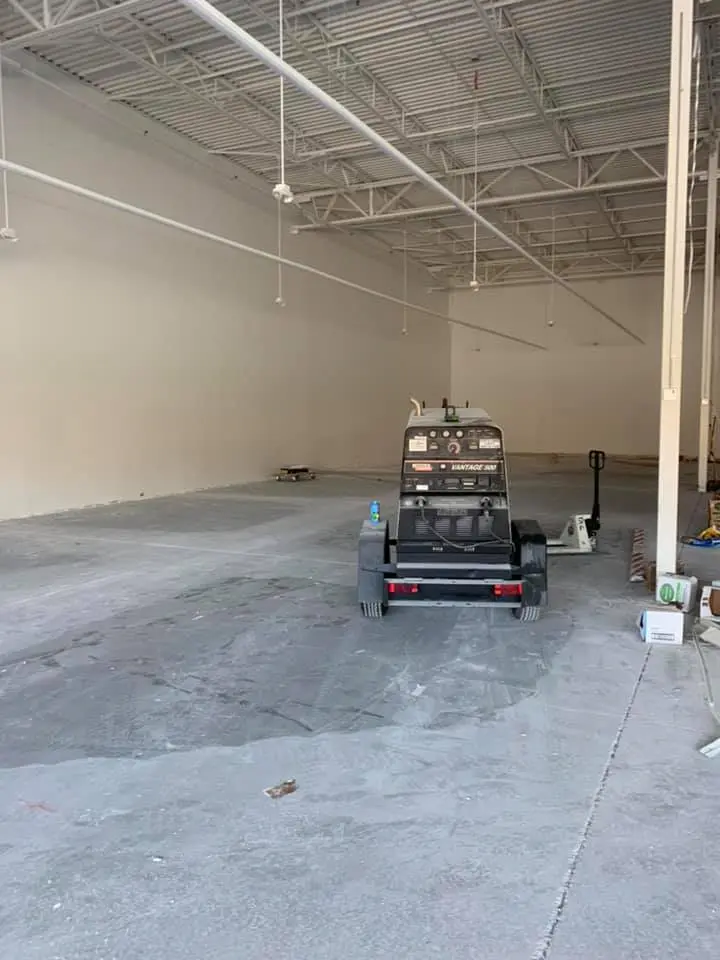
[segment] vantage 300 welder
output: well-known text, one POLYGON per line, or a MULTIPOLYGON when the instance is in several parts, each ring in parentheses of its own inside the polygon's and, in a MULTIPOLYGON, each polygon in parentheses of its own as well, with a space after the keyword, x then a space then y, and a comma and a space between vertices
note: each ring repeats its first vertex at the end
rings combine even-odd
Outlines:
POLYGON ((512 519, 503 433, 482 408, 457 408, 444 402, 441 408, 425 409, 415 400, 405 431, 395 535, 391 536, 389 525, 376 512, 363 523, 359 541, 358 598, 364 616, 380 617, 394 605, 477 605, 509 608, 520 621, 534 621, 547 603, 547 540, 536 520, 512 519))

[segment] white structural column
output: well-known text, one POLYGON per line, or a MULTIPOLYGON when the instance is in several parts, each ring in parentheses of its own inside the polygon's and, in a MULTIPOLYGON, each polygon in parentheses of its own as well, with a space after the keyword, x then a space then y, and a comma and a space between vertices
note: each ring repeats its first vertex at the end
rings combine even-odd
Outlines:
POLYGON ((677 554, 679 467, 684 303, 686 264, 687 193, 690 115, 691 69, 693 50, 693 20, 694 0, 673 0, 668 140, 664 282, 662 340, 657 529, 657 574, 676 572, 677 554))
POLYGON ((704 493, 707 489, 708 471, 709 435, 712 407, 713 367, 713 338, 715 283, 717 206, 718 143, 716 137, 710 145, 708 169, 708 183, 705 252, 702 345, 701 364, 701 384, 698 459, 698 490, 704 493))

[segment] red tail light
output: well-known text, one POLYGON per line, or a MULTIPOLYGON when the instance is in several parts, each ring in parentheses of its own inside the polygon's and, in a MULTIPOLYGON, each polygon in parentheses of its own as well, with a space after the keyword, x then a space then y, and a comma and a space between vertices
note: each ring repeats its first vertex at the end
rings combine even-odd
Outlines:
POLYGON ((522 593, 522 582, 516 581, 517 582, 512 582, 497 584, 493 585, 493 594, 497 597, 520 596, 522 593))
POLYGON ((391 594, 417 594, 419 590, 418 584, 414 583, 391 583, 388 584, 388 592, 391 594))

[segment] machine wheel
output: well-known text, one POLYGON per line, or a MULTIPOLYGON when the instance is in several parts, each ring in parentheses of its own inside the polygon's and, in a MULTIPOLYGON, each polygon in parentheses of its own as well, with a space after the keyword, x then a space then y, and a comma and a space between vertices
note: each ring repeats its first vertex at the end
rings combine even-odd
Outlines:
POLYGON ((361 612, 364 617, 377 619, 381 618, 385 615, 387 608, 385 603, 361 603, 361 612))
POLYGON ((513 616, 521 622, 534 622, 540 619, 540 607, 536 606, 522 606, 513 608, 513 616))

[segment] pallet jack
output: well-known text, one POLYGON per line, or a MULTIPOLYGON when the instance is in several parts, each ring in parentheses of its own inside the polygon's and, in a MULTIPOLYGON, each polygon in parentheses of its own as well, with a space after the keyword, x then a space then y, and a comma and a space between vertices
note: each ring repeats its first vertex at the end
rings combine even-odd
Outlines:
POLYGON ((575 555, 590 554, 595 551, 597 544, 597 534, 600 528, 599 479, 600 471, 604 469, 605 463, 605 452, 598 450, 590 450, 588 457, 589 466, 593 473, 594 494, 591 514, 572 515, 568 520, 558 538, 547 540, 547 555, 575 555))

